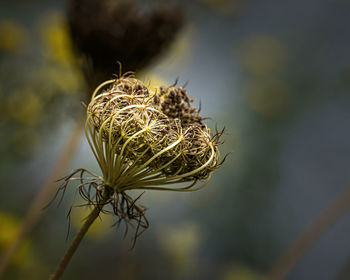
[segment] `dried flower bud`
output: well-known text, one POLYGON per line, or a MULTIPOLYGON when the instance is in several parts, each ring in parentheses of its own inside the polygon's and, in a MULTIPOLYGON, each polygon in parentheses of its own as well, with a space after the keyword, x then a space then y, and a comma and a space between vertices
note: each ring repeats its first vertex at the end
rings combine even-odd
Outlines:
POLYGON ((199 180, 209 179, 212 171, 220 165, 219 161, 220 155, 217 147, 219 135, 213 139, 206 125, 201 122, 203 118, 199 115, 198 110, 190 105, 191 100, 183 87, 160 88, 160 99, 156 99, 158 93, 150 92, 142 82, 132 77, 123 77, 116 80, 107 81, 96 90, 87 109, 86 135, 103 173, 105 183, 117 191, 122 191, 132 189, 156 189, 185 191, 192 190, 193 184, 189 187, 181 188, 151 187, 155 185, 164 185, 191 181, 195 183, 199 180), (108 89, 98 93, 107 84, 111 85, 108 89))
POLYGON ((204 118, 199 115, 199 110, 195 107, 191 105, 193 98, 189 97, 187 91, 184 87, 175 87, 173 86, 168 88, 162 87, 158 88, 160 92, 159 99, 155 100, 155 104, 159 107, 161 111, 165 114, 171 119, 180 119, 183 126, 195 123, 201 124, 204 118))
POLYGON ((117 226, 123 220, 126 224, 126 233, 130 222, 137 222, 133 245, 134 247, 137 237, 150 225, 145 215, 145 208, 136 204, 139 197, 134 199, 128 195, 126 191, 134 189, 144 189, 178 191, 193 191, 202 188, 209 180, 213 171, 221 165, 218 147, 220 137, 222 132, 211 136, 210 132, 196 108, 191 106, 192 101, 183 87, 161 87, 159 92, 152 92, 140 81, 132 77, 124 76, 118 79, 106 81, 97 87, 87 108, 87 118, 85 128, 87 139, 104 176, 98 176, 85 169, 77 169, 63 179, 63 185, 58 189, 64 193, 69 182, 79 180, 78 191, 82 198, 86 200, 89 205, 93 204, 104 213, 110 213, 118 217, 117 226), (188 187, 169 187, 165 185, 172 185, 189 181, 188 187), (107 204, 112 205, 112 211, 101 209, 107 204), (196 187, 196 183, 204 180, 205 182, 196 187), (91 175, 84 179, 84 173, 91 175), (77 178, 72 176, 80 174, 77 178))
POLYGON ((68 21, 73 41, 75 48, 79 54, 88 59, 88 67, 84 68, 86 79, 90 87, 95 87, 103 81, 110 78, 110 74, 115 70, 115 62, 118 61, 122 63, 124 71, 139 71, 150 63, 162 50, 168 46, 182 26, 184 22, 184 17, 183 13, 179 7, 161 5, 157 2, 152 9, 144 10, 138 2, 127 0, 69 0, 68 11, 68 21))

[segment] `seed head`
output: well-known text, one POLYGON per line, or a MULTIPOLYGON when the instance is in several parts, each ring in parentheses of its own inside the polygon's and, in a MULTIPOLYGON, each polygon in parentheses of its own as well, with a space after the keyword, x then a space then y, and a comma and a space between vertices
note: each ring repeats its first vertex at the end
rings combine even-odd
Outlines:
POLYGON ((76 52, 82 57, 87 59, 87 65, 83 69, 89 87, 95 88, 100 83, 109 78, 115 67, 115 60, 122 63, 124 71, 138 71, 144 68, 172 42, 178 32, 184 24, 184 14, 180 7, 172 5, 163 5, 157 2, 150 8, 144 9, 139 1, 121 0, 116 1, 112 0, 68 0, 68 23, 71 35, 76 52))
POLYGON ((162 87, 159 88, 160 96, 156 103, 160 110, 165 114, 171 119, 177 119, 181 120, 182 126, 186 126, 195 123, 199 123, 200 125, 203 118, 199 114, 199 110, 195 107, 190 105, 194 101, 193 98, 189 97, 187 91, 184 87, 177 87, 173 86, 168 88, 162 87))
MULTIPOLYGON (((78 169, 62 179, 63 183, 57 193, 62 192, 62 198, 69 183, 79 181, 77 189, 80 195, 88 204, 99 208, 104 213, 115 215, 117 219, 116 226, 124 221, 126 226, 125 235, 128 231, 128 224, 136 224, 133 245, 140 234, 149 227, 149 223, 145 215, 145 208, 136 203, 142 194, 135 199, 128 195, 128 190, 137 189, 144 189, 178 191, 193 191, 202 188, 209 180, 213 171, 221 165, 218 147, 222 131, 212 135, 200 115, 198 109, 190 104, 194 101, 188 95, 185 87, 161 87, 153 93, 142 82, 131 76, 123 76, 117 79, 104 82, 95 90, 87 107, 87 118, 85 128, 87 139, 104 176, 98 176, 83 168, 78 169), (186 182, 187 186, 176 187, 176 184, 186 182), (112 207, 106 209, 107 204, 112 207)), ((73 203, 68 214, 69 218, 73 203)))
POLYGON ((151 189, 185 191, 198 189, 204 185, 194 188, 196 182, 205 179, 209 180, 212 173, 220 164, 220 154, 218 148, 220 132, 212 137, 197 109, 190 104, 194 101, 188 95, 186 89, 182 87, 160 87, 159 91, 152 92, 140 81, 132 77, 122 77, 118 79, 105 82, 96 89, 87 108, 86 134, 91 147, 103 173, 105 184, 119 192, 132 189, 151 189), (191 182, 190 186, 181 188, 175 187, 166 187, 165 185, 178 183, 191 182), (108 89, 102 89, 109 84, 108 89))

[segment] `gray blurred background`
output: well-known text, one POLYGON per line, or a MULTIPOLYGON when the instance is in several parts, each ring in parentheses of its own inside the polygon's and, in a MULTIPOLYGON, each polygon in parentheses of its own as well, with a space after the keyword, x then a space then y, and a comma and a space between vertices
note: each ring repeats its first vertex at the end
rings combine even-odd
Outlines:
MULTIPOLYGON (((187 21, 172 43, 143 70, 135 74, 153 84, 171 85, 178 76, 180 85, 188 81, 187 89, 197 105, 201 102, 202 114, 210 117, 208 124, 213 128, 226 127, 221 153, 230 153, 224 165, 214 173, 212 180, 202 191, 191 193, 176 193, 149 191, 142 196, 142 204, 146 206, 150 227, 138 240, 135 248, 130 251, 131 236, 123 237, 123 228, 113 228, 113 217, 104 216, 96 223, 82 243, 62 279, 195 279, 248 280, 261 279, 293 241, 313 220, 350 182, 350 30, 349 26, 350 0, 279 1, 275 0, 194 0, 181 2, 187 21)), ((45 181, 83 110, 84 90, 82 73, 74 66, 66 23, 66 3, 62 1, 22 0, 13 1, 1 0, 0 10, 0 252, 11 243, 31 202, 45 181)), ((66 216, 74 191, 73 184, 59 209, 55 203, 45 211, 4 274, 4 279, 46 279, 55 267, 88 211, 82 208, 73 209, 71 237, 66 243, 67 221, 66 216)), ((320 280, 349 279, 343 272, 350 257, 350 213, 345 213, 316 243, 297 264, 286 279, 316 279, 320 280)), ((67 173, 81 166, 99 173, 97 164, 83 135, 73 161, 66 167, 67 173)), ((120 72, 116 63, 115 73, 120 72)))

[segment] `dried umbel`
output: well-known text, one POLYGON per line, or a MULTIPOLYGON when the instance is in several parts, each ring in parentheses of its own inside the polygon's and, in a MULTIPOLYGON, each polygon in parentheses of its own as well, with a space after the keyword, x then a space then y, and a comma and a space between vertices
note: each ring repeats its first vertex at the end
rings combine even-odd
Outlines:
POLYGON ((84 68, 85 75, 90 86, 96 87, 96 85, 109 78, 111 73, 115 70, 115 61, 121 62, 125 71, 138 71, 146 66, 170 44, 184 23, 184 15, 182 11, 179 7, 171 5, 166 6, 156 2, 151 9, 144 9, 139 1, 127 0, 68 0, 68 21, 73 42, 78 54, 82 55, 87 58, 90 63, 89 66, 84 68))
POLYGON ((200 189, 209 181, 213 171, 221 165, 218 147, 221 131, 212 136, 198 110, 190 104, 194 101, 189 97, 185 88, 173 86, 167 88, 161 87, 154 91, 150 91, 142 82, 131 76, 124 76, 117 79, 107 81, 101 84, 92 95, 91 100, 87 107, 87 116, 85 128, 86 136, 95 157, 102 171, 102 177, 95 175, 84 169, 78 169, 64 179, 63 191, 71 180, 81 180, 78 190, 80 194, 88 203, 100 207, 101 212, 109 212, 103 206, 108 203, 113 207, 111 213, 117 216, 119 222, 124 220, 127 224, 133 221, 137 222, 135 238, 140 234, 139 229, 148 227, 148 222, 144 214, 146 209, 136 204, 137 199, 132 199, 126 192, 130 190, 160 190, 188 192, 200 189), (88 178, 83 177, 85 173, 91 174, 88 178), (73 177, 76 173, 81 175, 77 178, 73 177))
POLYGON ((149 225, 148 221, 145 216, 145 208, 136 204, 140 196, 134 199, 126 193, 131 190, 155 190, 188 192, 200 189, 208 182, 213 171, 221 165, 218 147, 219 139, 223 132, 217 132, 213 137, 196 108, 191 105, 192 100, 188 95, 185 88, 173 86, 167 88, 161 87, 153 93, 143 83, 133 77, 124 75, 120 78, 104 82, 95 90, 87 107, 87 117, 85 127, 86 136, 95 157, 102 171, 102 176, 98 176, 84 169, 79 169, 62 179, 64 182, 60 189, 64 193, 69 182, 78 180, 80 183, 77 189, 81 197, 94 207, 70 246, 50 280, 58 280, 62 274, 83 237, 96 218, 102 213, 110 213, 117 217, 117 225, 124 220, 127 234, 129 223, 137 222, 133 245, 134 247, 137 238, 149 225), (186 182, 185 186, 175 186, 186 182))
POLYGON ((218 167, 220 155, 217 146, 219 137, 211 137, 209 130, 201 121, 202 119, 196 109, 190 105, 190 100, 185 89, 180 87, 172 87, 166 90, 162 87, 159 93, 150 91, 138 79, 127 77, 106 82, 96 90, 87 109, 86 134, 92 149, 102 171, 105 184, 112 188, 117 192, 121 192, 132 189, 153 189, 183 191, 193 190, 196 182, 202 180, 210 178, 212 171, 218 167), (163 186, 183 182, 191 182, 190 187, 171 187, 163 186), (111 84, 110 88, 100 93, 101 87, 111 84))

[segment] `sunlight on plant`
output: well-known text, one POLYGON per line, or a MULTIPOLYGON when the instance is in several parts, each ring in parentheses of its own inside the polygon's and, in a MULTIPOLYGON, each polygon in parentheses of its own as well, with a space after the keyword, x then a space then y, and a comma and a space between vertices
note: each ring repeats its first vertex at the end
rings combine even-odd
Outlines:
MULTIPOLYGON (((105 238, 111 231, 111 228, 115 222, 112 216, 110 215, 105 215, 104 217, 100 219, 96 219, 96 220, 91 226, 86 236, 91 239, 97 239, 97 240, 105 238)), ((83 207, 79 207, 75 209, 72 213, 72 217, 71 221, 73 226, 77 229, 81 228, 82 225, 85 219, 92 210, 92 206, 85 206, 83 207)))

